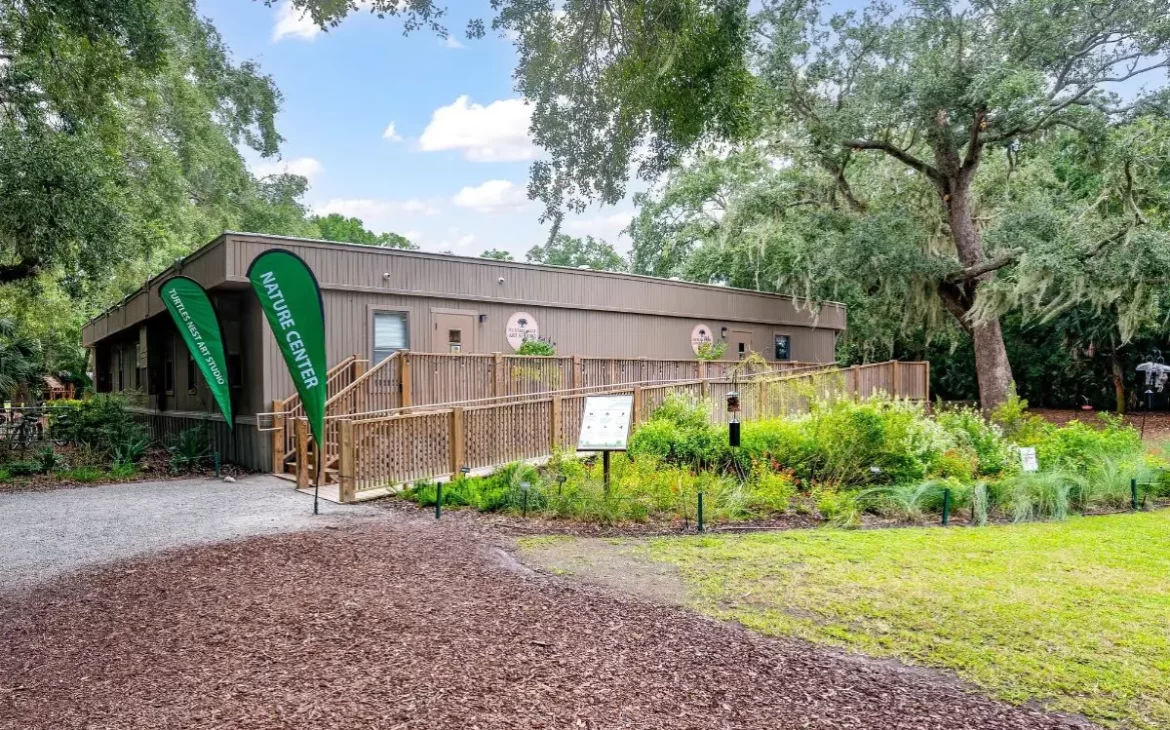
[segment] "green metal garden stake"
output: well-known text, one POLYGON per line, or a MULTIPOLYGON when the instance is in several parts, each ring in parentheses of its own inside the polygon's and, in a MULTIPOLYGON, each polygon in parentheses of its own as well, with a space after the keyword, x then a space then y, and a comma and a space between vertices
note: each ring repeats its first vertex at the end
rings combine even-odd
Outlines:
POLYGON ((1138 498, 1137 483, 1136 478, 1132 478, 1130 486, 1131 486, 1131 504, 1133 512, 1138 510, 1138 498))
POLYGON ((702 491, 698 491, 697 528, 697 532, 704 532, 704 497, 702 491))
POLYGON ((442 483, 437 481, 436 486, 435 518, 438 521, 441 517, 442 491, 442 483))
POLYGON ((951 506, 951 490, 947 487, 944 491, 944 497, 942 517, 942 526, 948 526, 951 506))

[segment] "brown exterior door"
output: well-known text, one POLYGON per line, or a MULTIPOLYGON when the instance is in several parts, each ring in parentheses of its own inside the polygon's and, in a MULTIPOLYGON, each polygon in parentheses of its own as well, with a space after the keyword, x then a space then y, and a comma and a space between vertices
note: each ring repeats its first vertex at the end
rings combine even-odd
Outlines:
POLYGON ((432 334, 431 351, 437 353, 475 353, 476 349, 474 340, 475 330, 475 316, 471 314, 457 314, 432 312, 432 334))
POLYGON ((731 330, 730 342, 728 350, 728 358, 735 360, 741 360, 745 359, 748 353, 753 351, 752 344, 752 332, 743 330, 731 330))

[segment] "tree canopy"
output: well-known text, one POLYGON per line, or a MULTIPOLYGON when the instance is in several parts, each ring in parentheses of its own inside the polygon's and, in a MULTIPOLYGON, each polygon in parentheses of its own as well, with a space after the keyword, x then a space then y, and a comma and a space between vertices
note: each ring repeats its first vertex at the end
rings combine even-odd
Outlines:
POLYGON ((492 248, 484 251, 480 256, 482 258, 503 261, 513 261, 515 260, 512 254, 506 250, 496 249, 492 248))
POLYGON ((544 245, 532 247, 526 254, 527 261, 535 263, 576 268, 587 267, 591 269, 611 271, 623 271, 627 268, 625 259, 608 243, 590 236, 582 238, 574 237, 560 233, 544 245))

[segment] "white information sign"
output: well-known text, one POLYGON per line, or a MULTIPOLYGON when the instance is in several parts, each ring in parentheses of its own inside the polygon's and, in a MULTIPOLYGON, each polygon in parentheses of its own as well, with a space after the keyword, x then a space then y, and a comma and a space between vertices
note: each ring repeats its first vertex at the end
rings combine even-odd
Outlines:
POLYGON ((586 398, 577 450, 582 451, 626 451, 629 433, 633 401, 633 395, 613 395, 611 396, 590 396, 586 398))
POLYGON ((1036 451, 1034 447, 1019 447, 1019 453, 1023 472, 1038 472, 1038 463, 1036 455, 1036 451))

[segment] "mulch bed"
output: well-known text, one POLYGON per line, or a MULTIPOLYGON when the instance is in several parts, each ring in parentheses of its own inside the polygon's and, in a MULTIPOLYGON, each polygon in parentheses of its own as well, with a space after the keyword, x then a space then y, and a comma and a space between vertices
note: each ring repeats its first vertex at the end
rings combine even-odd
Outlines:
POLYGON ((233 728, 347 729, 352 728, 587 728, 1069 728, 1084 723, 986 699, 937 674, 842 654, 792 641, 769 639, 683 611, 608 595, 519 567, 474 521, 457 515, 442 521, 391 514, 350 527, 252 539, 166 554, 62 580, 28 594, 0 595, 0 728, 233 728))

